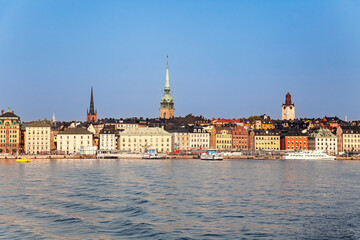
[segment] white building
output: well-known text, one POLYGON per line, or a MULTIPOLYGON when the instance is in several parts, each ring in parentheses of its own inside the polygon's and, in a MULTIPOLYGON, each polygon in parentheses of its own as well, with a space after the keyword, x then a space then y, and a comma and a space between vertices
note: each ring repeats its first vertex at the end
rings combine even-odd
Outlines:
POLYGON ((189 135, 190 135, 190 145, 191 149, 208 149, 209 147, 210 137, 210 133, 205 129, 201 127, 194 127, 192 131, 189 135))
POLYGON ((122 132, 120 132, 118 141, 119 149, 128 151, 132 152, 141 153, 145 152, 146 149, 154 149, 158 152, 168 152, 168 153, 172 151, 172 134, 168 132, 161 128, 127 128, 122 132))
POLYGON ((337 137, 330 130, 321 128, 317 130, 309 135, 308 140, 308 146, 309 150, 320 150, 325 151, 331 154, 336 154, 338 153, 337 142, 337 137))
POLYGON ((103 129, 100 132, 100 150, 113 150, 117 149, 117 145, 118 133, 115 129, 115 126, 111 125, 105 125, 103 129))
POLYGON ((49 121, 43 120, 45 121, 39 121, 31 123, 27 126, 26 127, 25 149, 26 154, 38 154, 41 152, 50 152, 51 144, 51 125, 49 121))
POLYGON ((89 146, 93 146, 93 134, 87 130, 83 128, 69 128, 61 132, 59 132, 57 136, 57 150, 63 152, 67 154, 74 153, 80 153, 80 149, 88 148, 89 146))

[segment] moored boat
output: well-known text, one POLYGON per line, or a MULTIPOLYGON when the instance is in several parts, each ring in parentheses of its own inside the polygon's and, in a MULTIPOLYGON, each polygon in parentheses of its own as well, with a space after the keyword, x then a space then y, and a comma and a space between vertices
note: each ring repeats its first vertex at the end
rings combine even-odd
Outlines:
POLYGON ((202 154, 200 158, 202 159, 200 160, 216 160, 218 161, 223 160, 223 154, 218 152, 218 150, 216 149, 211 149, 207 150, 207 152, 202 154))
POLYGON ((324 151, 302 151, 298 152, 295 152, 289 153, 284 156, 283 155, 283 159, 292 160, 335 160, 335 158, 337 157, 326 154, 324 151))
POLYGON ((160 159, 161 157, 156 153, 155 149, 148 149, 145 154, 144 153, 143 159, 160 159))
POLYGON ((27 158, 22 158, 24 157, 21 158, 16 160, 16 162, 31 162, 31 159, 27 158))

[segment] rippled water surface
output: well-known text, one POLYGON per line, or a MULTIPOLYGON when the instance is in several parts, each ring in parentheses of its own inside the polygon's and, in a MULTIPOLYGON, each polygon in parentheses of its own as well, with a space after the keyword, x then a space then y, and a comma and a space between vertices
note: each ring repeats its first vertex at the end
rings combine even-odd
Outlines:
POLYGON ((7 239, 341 239, 360 239, 360 162, 321 161, 277 161, 233 160, 218 162, 209 162, 198 160, 35 160, 31 163, 17 163, 13 160, 0 160, 0 238, 7 239))

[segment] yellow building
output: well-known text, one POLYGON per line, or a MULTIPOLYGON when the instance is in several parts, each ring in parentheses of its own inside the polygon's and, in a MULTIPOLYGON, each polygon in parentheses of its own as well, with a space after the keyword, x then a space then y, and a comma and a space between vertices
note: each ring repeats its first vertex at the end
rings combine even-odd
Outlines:
POLYGON ((274 130, 255 130, 250 133, 250 149, 253 150, 280 150, 280 131, 274 130))
POLYGON ((232 133, 231 128, 227 127, 223 128, 221 127, 216 129, 215 139, 216 149, 223 150, 231 150, 232 148, 232 133))

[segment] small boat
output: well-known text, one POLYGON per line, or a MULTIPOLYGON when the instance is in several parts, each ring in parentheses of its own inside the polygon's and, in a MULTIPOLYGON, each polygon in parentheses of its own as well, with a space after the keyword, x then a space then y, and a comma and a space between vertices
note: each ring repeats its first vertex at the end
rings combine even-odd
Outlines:
POLYGON ((326 154, 324 151, 311 151, 307 150, 309 151, 305 151, 295 152, 289 153, 284 156, 283 155, 283 159, 292 160, 335 160, 335 158, 337 157, 326 154))
POLYGON ((210 149, 205 153, 204 153, 200 156, 201 160, 215 160, 219 161, 223 160, 223 154, 218 152, 218 150, 216 149, 210 149))
POLYGON ((144 153, 143 159, 160 159, 161 157, 156 153, 155 149, 148 149, 145 154, 144 153))
POLYGON ((21 158, 16 160, 16 162, 31 162, 31 159, 27 158, 22 158, 24 157, 21 158))

